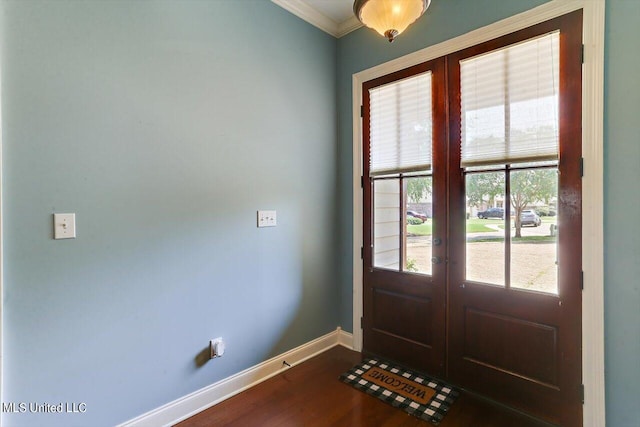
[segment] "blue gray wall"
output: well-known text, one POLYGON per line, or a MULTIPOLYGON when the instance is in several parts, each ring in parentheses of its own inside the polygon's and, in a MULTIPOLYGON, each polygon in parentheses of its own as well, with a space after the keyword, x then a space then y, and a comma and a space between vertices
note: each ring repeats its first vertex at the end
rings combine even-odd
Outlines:
MULTIPOLYGON (((434 1, 427 14, 391 45, 369 30, 360 29, 337 41, 265 0, 198 2, 27 2, 1 1, 4 246, 4 401, 87 402, 86 415, 4 416, 5 425, 112 425, 148 411, 334 329, 338 324, 352 331, 351 238, 351 74, 456 36, 541 4, 545 1, 463 0, 434 1), (76 212, 79 238, 67 241, 52 241, 52 212, 76 212), (197 368, 196 359, 211 337, 227 338, 227 356, 197 368), (261 230, 255 228, 256 209, 278 209, 278 228, 261 230)), ((640 416, 640 285, 640 230, 632 224, 640 208, 635 189, 640 178, 640 143, 634 126, 640 103, 640 60, 634 49, 640 37, 640 1, 607 0, 605 107, 605 310, 608 426, 637 427, 640 416)))
POLYGON ((640 113, 640 57, 637 46, 640 36, 640 0, 607 0, 605 43, 605 81, 604 186, 605 202, 604 206, 605 260, 605 337, 607 416, 607 425, 613 427, 640 427, 640 299, 640 228, 637 224, 640 207, 638 184, 640 180, 640 134, 638 130, 638 117, 640 113))
POLYGON ((72 1, 2 1, 2 85, 4 241, 4 402, 87 403, 85 415, 19 414, 3 416, 6 426, 105 426, 123 422, 336 329, 339 323, 336 264, 336 133, 335 93, 336 40, 268 1, 72 1), (53 212, 76 212, 77 240, 52 240, 53 212), (217 335, 227 339, 227 355, 198 367, 197 357, 217 335), (277 228, 256 229, 257 209, 277 209, 277 228))
MULTIPOLYGON (((605 132, 604 139, 605 193, 604 220, 605 242, 605 296, 607 425, 613 427, 640 427, 640 408, 637 403, 640 392, 640 284, 637 279, 640 275, 640 228, 636 226, 640 205, 637 188, 640 181, 640 141, 638 137, 637 118, 640 113, 640 57, 637 53, 637 42, 640 38, 640 0, 607 0, 606 12, 605 57, 605 132)), ((341 323, 345 329, 352 330, 352 276, 351 272, 352 224, 352 125, 351 78, 352 74, 451 38, 544 3, 545 0, 510 1, 498 0, 461 0, 439 1, 434 0, 426 15, 390 44, 370 30, 361 29, 339 40, 337 83, 338 87, 339 183, 341 190, 339 204, 340 235, 346 239, 340 247, 341 309, 341 323)))

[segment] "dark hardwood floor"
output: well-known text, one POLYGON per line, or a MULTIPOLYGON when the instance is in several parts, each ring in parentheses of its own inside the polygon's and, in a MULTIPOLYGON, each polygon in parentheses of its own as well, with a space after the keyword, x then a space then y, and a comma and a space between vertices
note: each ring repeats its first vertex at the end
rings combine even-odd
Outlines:
MULTIPOLYGON (((337 346, 258 385, 194 416, 178 424, 179 427, 229 426, 367 426, 432 426, 425 422, 339 381, 338 376, 362 360, 362 354, 337 346)), ((440 427, 548 427, 546 423, 539 422, 463 392, 453 405, 441 423, 440 427)))

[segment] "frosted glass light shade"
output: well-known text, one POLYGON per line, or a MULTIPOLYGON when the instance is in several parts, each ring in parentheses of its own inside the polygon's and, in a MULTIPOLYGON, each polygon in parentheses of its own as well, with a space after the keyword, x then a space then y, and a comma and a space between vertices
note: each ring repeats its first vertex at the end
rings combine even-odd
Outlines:
POLYGON ((373 29, 387 38, 391 42, 411 24, 417 20, 427 9, 430 4, 431 0, 356 0, 354 3, 354 12, 358 19, 366 26, 373 29))

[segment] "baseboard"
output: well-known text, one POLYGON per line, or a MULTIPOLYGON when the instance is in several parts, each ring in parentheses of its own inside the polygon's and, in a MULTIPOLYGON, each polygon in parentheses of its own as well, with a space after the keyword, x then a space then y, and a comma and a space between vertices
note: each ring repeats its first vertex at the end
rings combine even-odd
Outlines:
POLYGON ((352 334, 344 331, 339 327, 338 327, 336 333, 337 331, 338 339, 338 344, 339 344, 349 349, 353 350, 354 339, 352 334))
POLYGON ((268 379, 290 368, 283 365, 285 359, 289 365, 294 366, 339 344, 352 350, 353 346, 353 336, 338 327, 336 330, 316 339, 220 381, 162 406, 119 425, 118 427, 145 427, 170 426, 204 410, 268 379))

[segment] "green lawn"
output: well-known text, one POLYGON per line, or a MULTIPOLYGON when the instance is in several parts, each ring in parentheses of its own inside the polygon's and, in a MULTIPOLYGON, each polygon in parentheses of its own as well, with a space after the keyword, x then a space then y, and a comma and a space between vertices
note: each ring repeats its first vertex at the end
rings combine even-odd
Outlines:
MULTIPOLYGON (((472 219, 467 220, 466 229, 467 233, 488 232, 495 231, 495 229, 490 228, 485 225, 488 220, 472 219)), ((432 219, 426 221, 422 224, 416 225, 407 225, 407 231, 409 234, 423 236, 432 234, 432 219)), ((499 220, 494 222, 498 224, 499 220)))
MULTIPOLYGON (((541 220, 542 224, 556 224, 557 222, 556 216, 552 217, 546 216, 548 217, 541 217, 541 220)), ((502 222, 500 222, 498 226, 500 229, 504 229, 504 223, 502 222)), ((512 221, 512 227, 514 227, 513 222, 513 218, 512 221)))
MULTIPOLYGON (((489 232, 496 231, 495 228, 488 227, 487 225, 497 226, 501 229, 504 229, 504 225, 503 221, 497 220, 472 218, 466 221, 466 232, 470 233, 489 232)), ((430 219, 419 225, 407 225, 407 233, 410 235, 427 236, 432 234, 432 225, 433 221, 430 219)), ((556 223, 556 217, 542 217, 542 223, 556 223)), ((550 241, 545 238, 538 238, 546 236, 533 236, 526 239, 532 241, 550 241)), ((487 237, 485 241, 495 241, 496 237, 487 237)))
POLYGON ((499 220, 487 220, 474 218, 466 220, 466 233, 488 232, 497 231, 493 228, 487 227, 487 224, 492 225, 499 225, 503 222, 499 220))
POLYGON ((424 236, 432 234, 432 220, 428 220, 423 223, 418 225, 413 225, 407 224, 407 232, 408 234, 424 236))

